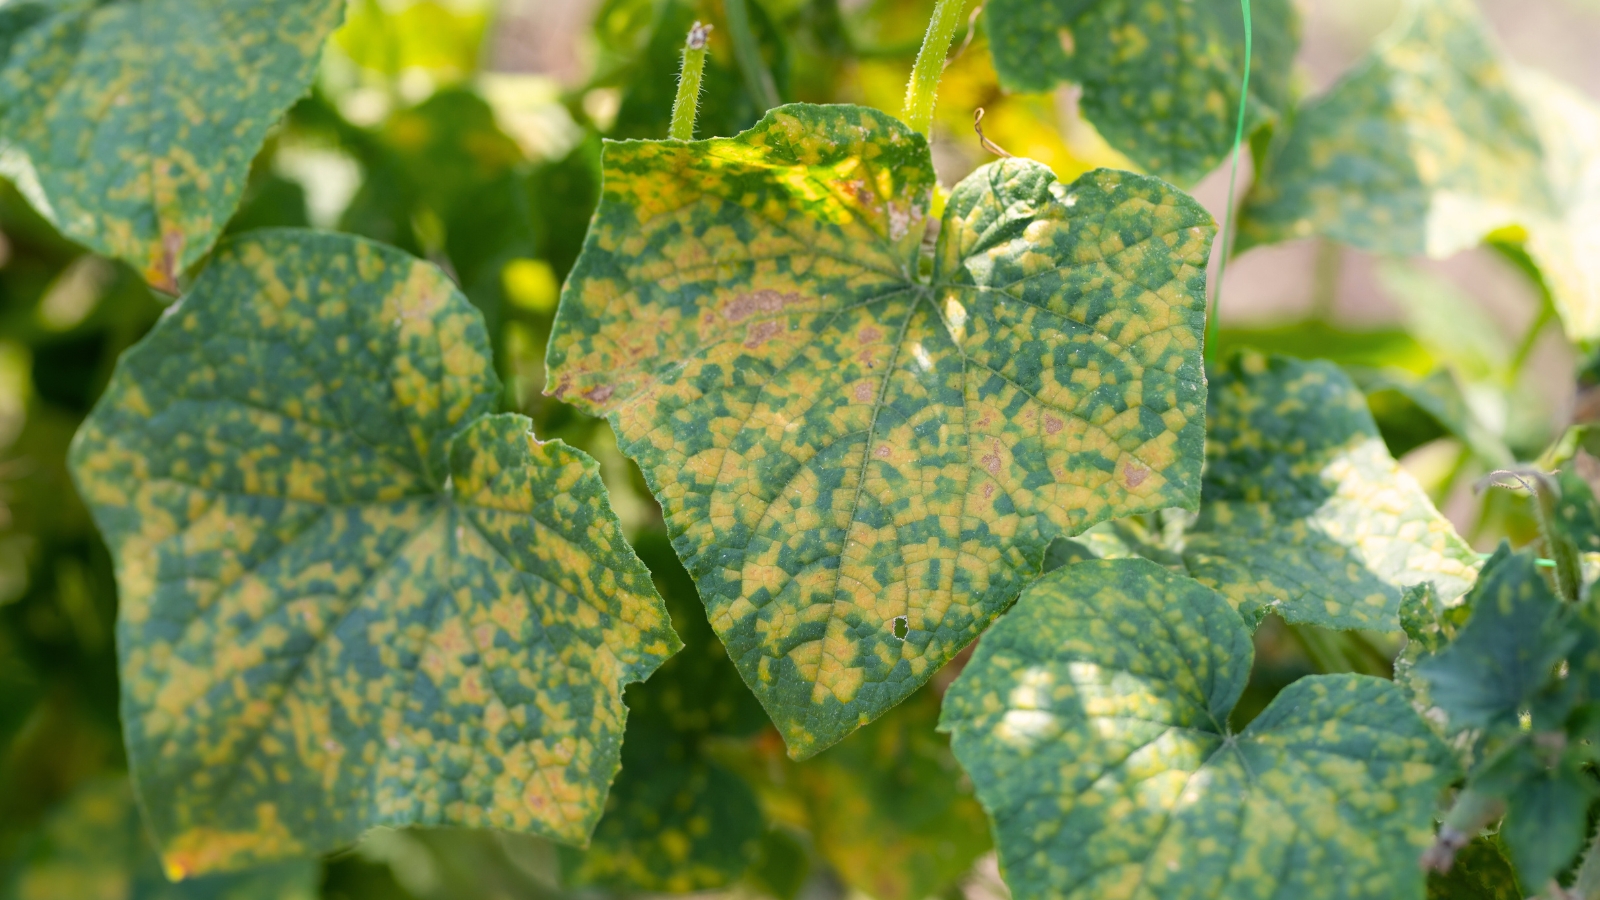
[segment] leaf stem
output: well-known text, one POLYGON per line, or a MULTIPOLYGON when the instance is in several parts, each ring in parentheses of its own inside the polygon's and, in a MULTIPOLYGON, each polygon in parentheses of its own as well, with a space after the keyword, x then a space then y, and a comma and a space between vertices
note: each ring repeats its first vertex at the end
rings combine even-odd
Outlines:
POLYGON ((1244 65, 1226 205, 1223 237, 1216 281, 1206 321, 1206 337, 1203 354, 1207 362, 1214 360, 1217 335, 1220 298, 1228 261, 1234 240, 1235 212, 1235 191, 1245 127, 1253 50, 1252 18, 1250 0, 1241 0, 1244 31, 1244 65))
POLYGON ((757 39, 751 26, 747 0, 724 0, 724 11, 735 56, 747 89, 753 99, 765 110, 781 105, 773 77, 765 64, 757 39))
POLYGON ((677 92, 672 112, 668 136, 671 140, 692 141, 696 118, 704 65, 707 53, 707 42, 712 26, 696 21, 689 31, 685 45, 677 92))
POLYGON ((1515 350, 1508 366, 1508 382, 1514 383, 1522 371, 1546 326, 1555 318, 1555 311, 1547 293, 1539 312, 1515 350))
POLYGON ((931 139, 931 128, 938 84, 944 70, 945 60, 960 22, 965 0, 937 0, 930 22, 911 74, 907 87, 902 118, 912 129, 931 139))

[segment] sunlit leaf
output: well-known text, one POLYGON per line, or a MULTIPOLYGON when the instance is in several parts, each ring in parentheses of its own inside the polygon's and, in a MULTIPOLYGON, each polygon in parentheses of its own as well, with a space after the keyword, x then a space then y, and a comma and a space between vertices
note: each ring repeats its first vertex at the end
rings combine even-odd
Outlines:
POLYGON ((153 283, 173 289, 177 274, 209 250, 241 197, 251 159, 278 118, 309 86, 324 42, 343 16, 343 0, 221 0, 200 6, 179 0, 21 0, 0 8, 0 171, 19 185, 35 207, 68 236, 101 253, 128 261, 153 283))
POLYGON ((1226 723, 1249 677, 1253 655, 1249 631, 1225 600, 1211 590, 1141 559, 1079 563, 1040 579, 987 635, 946 698, 942 722, 993 820, 1003 870, 1014 897, 1367 898, 1422 898, 1424 881, 1416 857, 1431 841, 1436 797, 1454 775, 1451 756, 1391 682, 1359 675, 1310 676, 1290 684, 1242 733, 1231 733, 1226 723))
POLYGON ((77 437, 71 457, 75 476, 118 563, 123 720, 133 774, 171 873, 198 873, 339 847, 374 824, 458 824, 537 832, 571 843, 587 839, 616 768, 625 715, 621 685, 644 678, 679 645, 646 570, 625 543, 593 461, 558 442, 540 444, 520 415, 490 415, 499 396, 481 319, 438 270, 395 251, 342 235, 270 230, 227 243, 180 305, 122 360, 111 385, 77 437))
MULTIPOLYGON (((1082 111, 1108 141, 1148 171, 1186 185, 1198 181, 1233 149, 1243 72, 1244 48, 1241 6, 1233 0, 1195 0, 1178 4, 1159 0, 993 0, 986 7, 992 51, 1002 84, 1012 90, 1043 92, 1067 81, 1083 85, 1082 111)), ((1290 0, 1257 0, 1252 15, 1255 43, 1246 134, 1288 107, 1291 69, 1298 44, 1299 19, 1290 0)))
POLYGON ((316 860, 299 860, 271 865, 240 873, 203 877, 173 885, 163 874, 161 862, 147 838, 126 778, 108 775, 82 786, 44 822, 33 839, 0 875, 0 897, 4 900, 112 900, 311 900, 319 895, 320 867, 316 860))
POLYGON ((1513 68, 1500 55, 1474 4, 1466 0, 1408 0, 1400 18, 1350 74, 1297 112, 1290 128, 1276 137, 1241 216, 1241 247, 1321 234, 1376 252, 1444 258, 1489 238, 1523 246, 1541 270, 1569 336, 1585 345, 1600 341, 1600 273, 1592 263, 1600 236, 1595 172, 1600 171, 1600 110, 1576 91, 1548 77, 1513 68))
POLYGON ((712 624, 798 759, 816 753, 909 695, 1002 611, 1038 568, 1049 540, 1112 517, 1195 504, 1201 453, 1203 270, 1213 232, 1211 218, 1192 200, 1154 179, 1100 169, 1064 185, 1036 162, 1006 161, 982 168, 955 188, 945 210, 929 281, 920 268, 934 173, 924 140, 887 116, 858 107, 793 105, 774 110, 754 129, 731 141, 612 143, 606 147, 604 195, 582 257, 566 285, 548 355, 550 394, 611 418, 623 450, 637 460, 662 503, 675 546, 698 585, 712 624))
POLYGON ((1530 117, 1541 144, 1545 176, 1554 207, 1547 215, 1529 216, 1525 222, 1525 249, 1538 267, 1569 338, 1590 349, 1600 344, 1600 109, 1582 91, 1532 69, 1512 67, 1511 84, 1530 117))
POLYGON ((1430 580, 1446 602, 1462 595, 1474 580, 1477 557, 1409 475, 1402 471, 1386 450, 1360 392, 1336 366, 1244 353, 1233 358, 1212 380, 1204 500, 1199 519, 1185 536, 1184 558, 1192 575, 1227 596, 1247 619, 1256 620, 1271 610, 1288 620, 1336 628, 1394 630, 1403 588, 1430 580))

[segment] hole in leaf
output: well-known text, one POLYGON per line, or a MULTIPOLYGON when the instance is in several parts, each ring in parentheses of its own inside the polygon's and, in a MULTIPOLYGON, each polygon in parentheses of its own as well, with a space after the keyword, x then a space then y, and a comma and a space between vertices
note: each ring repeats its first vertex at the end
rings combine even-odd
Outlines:
POLYGON ((900 640, 905 640, 909 630, 908 620, 908 616, 898 616, 893 621, 893 632, 895 637, 900 640))

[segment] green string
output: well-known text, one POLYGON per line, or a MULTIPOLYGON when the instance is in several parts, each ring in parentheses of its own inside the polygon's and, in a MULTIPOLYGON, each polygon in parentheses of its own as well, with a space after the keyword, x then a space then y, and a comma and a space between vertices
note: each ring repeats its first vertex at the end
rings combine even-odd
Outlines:
MULTIPOLYGON (((1555 568, 1557 564, 1554 560, 1542 558, 1536 558, 1534 561, 1537 567, 1555 568)), ((1478 553, 1477 556, 1481 561, 1486 561, 1492 558, 1492 554, 1486 553, 1478 553)))
POLYGON ((1206 324, 1205 358, 1210 362, 1214 357, 1218 326, 1217 319, 1221 293, 1233 239, 1236 182, 1245 127, 1253 50, 1253 39, 1250 0, 1241 0, 1244 31, 1244 66, 1226 205, 1221 257, 1206 324))

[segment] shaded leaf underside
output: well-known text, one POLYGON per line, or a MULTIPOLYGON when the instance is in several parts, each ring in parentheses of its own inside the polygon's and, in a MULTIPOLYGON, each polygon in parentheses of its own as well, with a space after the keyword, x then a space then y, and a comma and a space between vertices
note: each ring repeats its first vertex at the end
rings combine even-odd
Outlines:
POLYGON ((934 175, 924 141, 889 117, 862 108, 793 106, 772 110, 759 126, 732 140, 612 143, 606 147, 604 199, 562 302, 549 354, 551 393, 609 418, 662 504, 679 553, 699 586, 711 623, 798 758, 817 752, 904 698, 983 629, 1037 570, 1050 537, 1136 511, 1194 504, 1201 450, 1203 267, 1214 228, 1194 202, 1153 179, 1101 170, 1063 186, 1042 165, 1020 160, 985 166, 954 189, 946 208, 929 283, 916 274, 934 175))
POLYGON ((185 874, 337 848, 375 824, 457 824, 534 831, 573 843, 587 839, 616 768, 623 724, 622 684, 645 678, 678 645, 647 571, 624 541, 593 461, 560 443, 540 444, 519 415, 489 415, 499 394, 481 318, 438 270, 403 254, 344 235, 265 231, 225 244, 191 293, 121 362, 104 397, 79 432, 71 456, 74 474, 117 561, 123 718, 131 768, 171 872, 185 874))

